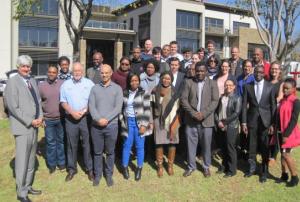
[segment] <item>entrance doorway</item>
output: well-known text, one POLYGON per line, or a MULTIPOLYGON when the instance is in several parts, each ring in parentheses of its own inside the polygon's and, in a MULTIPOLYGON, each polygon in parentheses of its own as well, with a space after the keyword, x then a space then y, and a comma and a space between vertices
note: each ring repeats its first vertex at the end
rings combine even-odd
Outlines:
POLYGON ((103 63, 105 64, 109 64, 113 69, 114 65, 114 41, 110 40, 93 40, 87 39, 87 48, 86 52, 87 56, 87 60, 86 62, 87 66, 85 67, 92 67, 93 63, 92 62, 92 57, 94 52, 97 51, 102 53, 104 59, 103 63))

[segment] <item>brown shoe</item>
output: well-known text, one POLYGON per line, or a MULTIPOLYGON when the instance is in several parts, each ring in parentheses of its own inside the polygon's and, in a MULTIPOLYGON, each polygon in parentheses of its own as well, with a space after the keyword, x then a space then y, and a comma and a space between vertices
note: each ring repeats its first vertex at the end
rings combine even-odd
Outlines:
POLYGON ((91 182, 92 181, 94 180, 94 176, 93 171, 89 171, 87 172, 88 176, 88 178, 91 182))
POLYGON ((157 175, 158 177, 162 177, 163 175, 163 147, 158 147, 160 148, 156 148, 156 153, 157 169, 157 175))
POLYGON ((210 170, 209 169, 205 169, 203 174, 205 178, 206 177, 207 178, 211 176, 210 170))
POLYGON ((168 175, 172 176, 173 174, 174 176, 174 172, 173 167, 176 151, 176 147, 172 146, 170 148, 169 146, 168 155, 168 175))

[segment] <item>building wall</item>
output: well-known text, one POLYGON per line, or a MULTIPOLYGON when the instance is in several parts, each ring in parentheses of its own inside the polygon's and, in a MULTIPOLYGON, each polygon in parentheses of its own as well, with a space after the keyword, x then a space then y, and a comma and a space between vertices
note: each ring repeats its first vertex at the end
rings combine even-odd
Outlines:
MULTIPOLYGON (((163 0, 162 3, 162 14, 161 18, 162 22, 161 34, 162 32, 161 41, 161 45, 167 44, 171 41, 176 40, 176 11, 179 10, 191 12, 200 13, 202 17, 202 23, 201 21, 202 29, 203 31, 204 27, 203 15, 205 8, 203 4, 198 2, 193 1, 181 0, 163 0)), ((204 39, 204 31, 202 33, 202 38, 201 40, 203 43, 204 39)))
MULTIPOLYGON (((1 60, 0 67, 0 79, 2 78, 6 78, 5 72, 9 71, 12 67, 15 67, 13 62, 11 61, 13 60, 12 53, 13 43, 12 39, 16 32, 12 32, 12 30, 14 23, 12 19, 12 5, 11 1, 3 1, 1 6, 0 7, 1 19, 0 17, 1 30, 0 45, 1 43, 0 50, 0 62, 1 60)), ((17 53, 17 50, 13 50, 16 51, 17 53)))
POLYGON ((263 44, 263 43, 257 30, 258 29, 254 29, 248 28, 240 27, 239 32, 239 42, 240 56, 243 58, 247 58, 248 56, 248 45, 249 43, 256 44, 263 44))
POLYGON ((233 34, 233 22, 236 21, 236 22, 249 23, 251 29, 252 28, 256 28, 256 24, 254 19, 246 16, 236 15, 238 14, 227 13, 218 11, 210 10, 206 9, 204 13, 206 17, 220 19, 222 19, 224 24, 224 28, 223 33, 224 33, 223 40, 223 57, 226 58, 230 57, 230 50, 228 36, 225 36, 225 30, 230 30, 230 33, 233 34))

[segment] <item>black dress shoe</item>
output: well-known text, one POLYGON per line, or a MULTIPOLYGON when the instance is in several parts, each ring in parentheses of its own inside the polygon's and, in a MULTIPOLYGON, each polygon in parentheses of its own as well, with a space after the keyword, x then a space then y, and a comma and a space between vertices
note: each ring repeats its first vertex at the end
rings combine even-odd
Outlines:
POLYGON ((69 172, 65 179, 66 182, 71 181, 76 173, 77 172, 69 172))
POLYGON ((94 176, 93 171, 89 171, 87 172, 88 176, 88 178, 91 182, 92 181, 94 180, 94 176))
POLYGON ((183 177, 187 177, 191 175, 194 171, 195 170, 189 169, 185 170, 185 172, 183 173, 183 177))
POLYGON ((297 175, 296 176, 292 176, 290 182, 287 183, 287 187, 294 187, 298 185, 299 181, 299 179, 297 175))
POLYGON ((215 173, 220 174, 221 174, 225 172, 225 167, 223 165, 219 167, 217 172, 215 173))
POLYGON ((99 186, 100 181, 100 177, 95 177, 93 181, 93 186, 99 186))
POLYGON ((259 182, 261 183, 265 183, 267 180, 267 176, 265 175, 261 175, 263 176, 260 176, 259 182))
POLYGON ((111 176, 110 177, 106 177, 106 183, 108 187, 109 187, 113 186, 114 182, 111 176))
POLYGON ((254 172, 246 172, 244 175, 244 177, 248 178, 254 175, 254 172))
POLYGON ((53 174, 55 172, 56 168, 54 167, 50 167, 49 170, 49 174, 53 174))
POLYGON ((282 172, 282 173, 281 177, 277 180, 276 179, 276 183, 282 183, 287 182, 289 178, 288 173, 282 172))
POLYGON ((128 167, 123 167, 123 174, 122 172, 124 179, 128 180, 130 176, 129 174, 129 170, 128 167))
POLYGON ((142 168, 140 168, 138 167, 135 174, 135 181, 139 181, 141 178, 141 176, 142 168))
POLYGON ((31 201, 27 196, 25 197, 19 197, 18 195, 17 200, 19 200, 21 202, 31 202, 31 201))
POLYGON ((42 191, 40 190, 36 190, 31 187, 28 191, 28 194, 35 195, 41 195, 42 193, 42 191))

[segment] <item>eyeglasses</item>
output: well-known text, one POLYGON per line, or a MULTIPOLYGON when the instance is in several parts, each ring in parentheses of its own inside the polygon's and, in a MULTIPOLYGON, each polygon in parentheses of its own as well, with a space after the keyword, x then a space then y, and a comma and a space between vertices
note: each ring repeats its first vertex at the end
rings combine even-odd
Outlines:
POLYGON ((131 65, 128 63, 121 63, 121 65, 127 66, 131 65))
POLYGON ((212 62, 216 63, 216 61, 215 60, 211 60, 208 62, 212 62))

